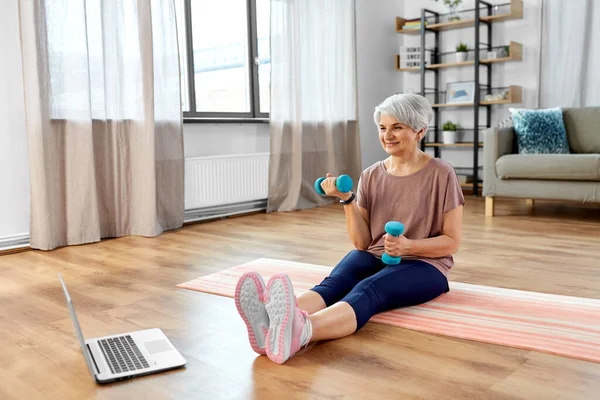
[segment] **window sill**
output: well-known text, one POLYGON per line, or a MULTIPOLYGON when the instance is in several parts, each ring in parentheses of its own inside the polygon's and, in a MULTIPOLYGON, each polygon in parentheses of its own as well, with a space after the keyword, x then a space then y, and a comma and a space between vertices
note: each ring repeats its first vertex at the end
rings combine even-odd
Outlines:
POLYGON ((269 118, 210 118, 200 117, 196 118, 192 117, 183 117, 183 123, 269 123, 269 118))

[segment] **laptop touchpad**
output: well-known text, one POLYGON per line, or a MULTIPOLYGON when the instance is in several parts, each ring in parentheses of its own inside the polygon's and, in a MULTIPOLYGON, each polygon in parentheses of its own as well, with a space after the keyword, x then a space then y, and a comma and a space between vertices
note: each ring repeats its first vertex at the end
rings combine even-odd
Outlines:
POLYGON ((147 342, 145 342, 144 345, 150 354, 154 354, 162 352, 171 351, 172 349, 167 340, 161 339, 162 340, 158 340, 147 342))

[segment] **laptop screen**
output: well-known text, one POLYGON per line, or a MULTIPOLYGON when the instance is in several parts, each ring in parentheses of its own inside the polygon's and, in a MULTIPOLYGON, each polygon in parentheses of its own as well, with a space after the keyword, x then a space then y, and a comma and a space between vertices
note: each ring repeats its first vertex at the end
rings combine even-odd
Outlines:
POLYGON ((60 273, 58 275, 63 289, 66 300, 70 313, 77 335, 83 353, 91 375, 95 378, 95 374, 94 370, 92 366, 87 347, 84 340, 72 302, 65 283, 64 282, 60 273))

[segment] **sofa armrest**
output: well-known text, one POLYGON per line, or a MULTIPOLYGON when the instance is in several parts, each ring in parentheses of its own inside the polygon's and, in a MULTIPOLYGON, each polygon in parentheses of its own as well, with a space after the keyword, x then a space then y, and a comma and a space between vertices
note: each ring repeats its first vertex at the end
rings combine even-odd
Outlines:
POLYGON ((498 177, 497 176, 495 165, 497 160, 504 155, 513 153, 514 131, 512 127, 504 127, 502 128, 490 128, 484 131, 483 166, 484 189, 483 192, 484 196, 489 195, 493 195, 495 187, 495 182, 498 177))

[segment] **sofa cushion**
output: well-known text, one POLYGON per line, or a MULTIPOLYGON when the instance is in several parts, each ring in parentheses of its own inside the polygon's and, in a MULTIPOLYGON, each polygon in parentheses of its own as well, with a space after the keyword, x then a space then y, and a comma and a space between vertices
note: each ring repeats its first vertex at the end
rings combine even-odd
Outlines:
POLYGON ((600 181, 600 154, 543 154, 529 155, 511 154, 500 157, 496 162, 496 173, 500 179, 523 179, 546 180, 600 181))
POLYGON ((563 118, 563 112, 560 107, 545 109, 521 109, 509 108, 513 121, 514 129, 517 139, 519 154, 566 154, 570 152, 569 148, 569 144, 563 118))
POLYGON ((567 133, 568 141, 574 153, 600 153, 600 107, 584 107, 580 108, 563 108, 563 118, 567 133))

